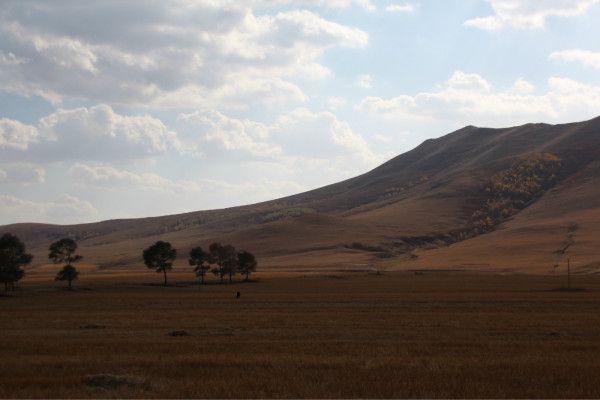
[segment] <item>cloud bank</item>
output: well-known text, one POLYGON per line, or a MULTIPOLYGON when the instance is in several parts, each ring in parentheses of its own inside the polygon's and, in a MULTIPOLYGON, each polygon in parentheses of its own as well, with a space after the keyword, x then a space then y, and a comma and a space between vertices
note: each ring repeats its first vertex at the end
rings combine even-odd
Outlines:
POLYGON ((494 14, 490 16, 469 19, 464 22, 465 26, 491 31, 507 27, 519 29, 529 29, 544 28, 546 21, 549 17, 570 17, 582 14, 590 8, 594 4, 598 3, 598 0, 555 0, 549 1, 527 0, 488 0, 493 10, 494 14))
MULTIPOLYGON (((364 31, 327 20, 310 10, 297 10, 274 12, 251 9, 242 2, 185 1, 175 0, 156 2, 136 1, 118 2, 100 2, 84 5, 71 1, 32 4, 26 1, 4 1, 0 21, 0 89, 23 95, 37 95, 57 103, 67 98, 86 99, 102 103, 165 107, 243 106, 249 98, 267 102, 304 101, 308 98, 294 81, 299 78, 318 79, 331 75, 331 71, 318 61, 326 50, 334 47, 361 48, 368 44, 368 35, 364 31)), ((339 6, 349 6, 348 2, 340 2, 339 6)))

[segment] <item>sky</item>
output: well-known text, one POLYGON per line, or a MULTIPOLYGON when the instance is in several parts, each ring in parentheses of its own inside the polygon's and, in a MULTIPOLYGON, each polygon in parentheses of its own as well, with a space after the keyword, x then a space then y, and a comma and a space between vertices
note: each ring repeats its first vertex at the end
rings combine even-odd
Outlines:
POLYGON ((467 125, 502 127, 534 122, 561 123, 590 119, 600 114, 600 0, 257 0, 65 1, 2 0, 0 11, 0 224, 31 222, 70 224, 117 218, 143 217, 243 205, 298 193, 359 175, 433 137, 438 137, 467 125))

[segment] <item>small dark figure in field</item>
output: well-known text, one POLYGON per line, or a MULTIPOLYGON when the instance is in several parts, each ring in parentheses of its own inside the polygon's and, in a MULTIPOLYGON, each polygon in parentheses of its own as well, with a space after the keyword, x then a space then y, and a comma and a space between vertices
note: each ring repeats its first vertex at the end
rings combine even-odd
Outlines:
POLYGON ((60 281, 68 281, 68 288, 72 290, 72 281, 78 279, 79 273, 72 264, 81 260, 83 257, 75 254, 78 246, 74 240, 70 238, 63 238, 51 244, 49 251, 49 258, 55 263, 65 263, 64 267, 57 273, 55 280, 60 281))
POLYGON ((238 292, 236 292, 236 299, 240 299, 241 298, 241 294, 238 290, 238 292))
POLYGON ((3 282, 5 287, 5 293, 9 290, 14 290, 17 283, 24 275, 24 271, 21 267, 30 263, 32 259, 32 255, 25 252, 25 246, 19 238, 9 233, 7 233, 0 237, 0 282, 3 282))

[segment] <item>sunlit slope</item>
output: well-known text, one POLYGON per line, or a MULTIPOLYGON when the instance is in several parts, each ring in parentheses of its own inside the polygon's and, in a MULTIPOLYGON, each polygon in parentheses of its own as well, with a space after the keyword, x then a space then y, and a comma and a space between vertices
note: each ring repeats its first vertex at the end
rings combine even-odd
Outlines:
MULTIPOLYGON (((380 265, 391 268, 442 267, 465 266, 546 272, 570 254, 582 269, 593 270, 600 259, 595 255, 594 242, 600 217, 598 185, 600 154, 600 119, 560 125, 532 124, 502 129, 466 127, 437 139, 430 140, 361 176, 294 196, 247 206, 151 218, 106 221, 97 223, 67 226, 24 224, 1 227, 0 231, 10 231, 22 237, 37 257, 35 266, 45 262, 46 250, 52 240, 68 235, 78 240, 87 262, 102 268, 141 267, 141 250, 155 240, 170 240, 183 254, 193 246, 220 240, 257 253, 263 267, 284 269, 305 268, 367 268, 380 265), (516 209, 514 202, 504 207, 508 210, 503 218, 487 221, 491 201, 488 181, 530 160, 551 161, 556 169, 549 172, 536 192, 525 197, 516 209), (561 254, 557 253, 563 242, 575 240, 561 254)), ((540 172, 533 169, 516 178, 526 185, 540 172)), ((186 264, 184 254, 177 263, 186 264)), ((539 168, 550 169, 548 162, 539 168)))

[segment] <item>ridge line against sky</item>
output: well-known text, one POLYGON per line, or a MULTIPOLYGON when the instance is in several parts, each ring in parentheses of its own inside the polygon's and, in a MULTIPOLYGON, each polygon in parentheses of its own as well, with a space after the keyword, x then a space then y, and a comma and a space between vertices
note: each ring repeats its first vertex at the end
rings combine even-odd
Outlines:
POLYGON ((474 0, 424 1, 314 0, 190 1, 107 1, 85 4, 72 0, 45 1, 5 1, 0 12, 0 224, 23 222, 77 223, 106 219, 160 215, 254 203, 308 190, 358 175, 428 139, 468 125, 500 127, 533 122, 561 123, 594 118, 600 109, 600 31, 599 0, 474 0))

